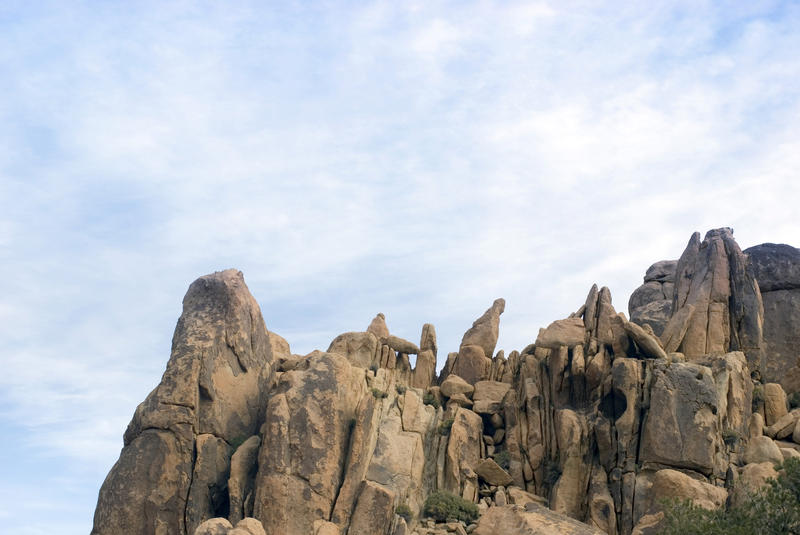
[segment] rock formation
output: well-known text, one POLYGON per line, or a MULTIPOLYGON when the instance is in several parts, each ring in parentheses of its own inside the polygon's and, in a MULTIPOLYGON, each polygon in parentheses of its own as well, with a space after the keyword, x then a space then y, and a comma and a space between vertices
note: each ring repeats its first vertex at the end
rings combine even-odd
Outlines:
POLYGON ((344 333, 333 340, 326 351, 294 356, 285 340, 268 331, 240 273, 232 270, 201 277, 189 287, 174 338, 171 356, 160 384, 135 411, 119 458, 100 490, 93 533, 324 535, 436 535, 448 533, 605 533, 610 534, 657 533, 663 518, 661 498, 689 498, 702 507, 715 508, 739 498, 742 484, 762 486, 782 458, 800 455, 800 410, 790 410, 791 389, 772 373, 792 374, 792 343, 800 324, 771 312, 793 310, 794 272, 768 247, 757 263, 739 249, 728 228, 709 232, 702 242, 696 233, 679 260, 654 263, 628 305, 633 322, 614 309, 609 288, 593 286, 576 312, 543 328, 523 351, 495 352, 505 302, 498 298, 464 335, 458 352, 450 353, 438 379, 436 374, 437 339, 432 324, 422 326, 419 345, 391 333, 384 314, 378 314, 364 331, 344 333), (447 491, 475 504, 480 515, 476 523, 438 522, 424 515, 425 500, 435 491, 447 491), (765 279, 764 294, 783 292, 772 300, 762 297, 759 276, 765 279))

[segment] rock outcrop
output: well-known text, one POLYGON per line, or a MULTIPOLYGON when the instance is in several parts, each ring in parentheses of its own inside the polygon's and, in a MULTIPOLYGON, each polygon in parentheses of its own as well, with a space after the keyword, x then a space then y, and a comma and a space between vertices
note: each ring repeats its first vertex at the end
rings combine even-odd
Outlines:
POLYGON ((764 308, 763 335, 763 347, 766 358, 762 372, 764 380, 778 382, 786 389, 793 392, 800 392, 800 301, 800 249, 785 245, 777 245, 768 243, 749 248, 744 251, 749 257, 754 275, 759 284, 764 308))
POLYGON ((728 228, 709 232, 702 243, 696 233, 679 260, 653 264, 628 305, 633 321, 615 310, 609 289, 594 285, 576 312, 541 329, 523 351, 495 352, 505 300, 498 299, 465 333, 458 351, 451 354, 436 378, 437 339, 433 325, 423 325, 418 345, 391 332, 383 314, 378 314, 365 330, 338 335, 324 351, 294 356, 285 340, 268 330, 240 272, 230 270, 200 278, 189 287, 163 380, 134 413, 119 460, 101 487, 92 533, 278 535, 426 535, 448 533, 602 533, 618 535, 658 533, 663 523, 662 498, 690 499, 703 508, 722 507, 740 498, 743 484, 759 487, 785 457, 800 456, 800 410, 791 408, 785 380, 760 381, 773 373, 792 374, 785 361, 799 326, 789 322, 772 333, 757 277, 764 277, 765 294, 794 291, 794 272, 781 261, 764 260, 757 268, 737 246, 728 228), (434 491, 446 491, 473 503, 480 516, 476 522, 437 522, 425 516, 424 502, 434 491))

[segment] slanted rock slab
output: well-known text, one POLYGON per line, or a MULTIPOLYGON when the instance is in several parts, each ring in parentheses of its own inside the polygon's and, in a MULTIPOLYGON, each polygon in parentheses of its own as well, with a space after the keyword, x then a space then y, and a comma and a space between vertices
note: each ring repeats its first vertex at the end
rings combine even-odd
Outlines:
POLYGON ((507 486, 513 481, 512 477, 492 459, 483 459, 473 468, 477 475, 490 485, 501 486, 507 486))

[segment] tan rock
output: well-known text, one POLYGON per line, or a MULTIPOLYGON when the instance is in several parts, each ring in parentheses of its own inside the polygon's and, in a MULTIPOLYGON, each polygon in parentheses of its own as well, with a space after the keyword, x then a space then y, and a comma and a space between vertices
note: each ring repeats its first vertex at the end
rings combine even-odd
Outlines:
POLYGON ((451 405, 468 408, 473 408, 473 401, 466 397, 464 394, 459 393, 453 395, 448 399, 447 404, 448 408, 451 405))
POLYGON ((229 519, 235 523, 252 514, 252 510, 248 511, 245 507, 245 498, 254 491, 254 482, 257 470, 258 453, 261 441, 259 436, 255 435, 249 438, 240 445, 232 455, 230 469, 230 476, 228 480, 228 485, 230 509, 229 519))
POLYGON ((350 526, 347 532, 350 535, 387 535, 391 525, 391 521, 394 515, 394 508, 395 494, 390 490, 379 484, 369 481, 364 481, 353 514, 350 526))
POLYGON ((583 523, 550 510, 534 503, 529 503, 524 507, 516 505, 509 505, 502 507, 490 507, 481 516, 472 535, 541 535, 548 534, 571 535, 603 535, 600 531, 583 523))
POLYGON ((442 395, 449 398, 456 394, 472 395, 475 388, 474 386, 468 383, 458 375, 450 375, 444 380, 440 386, 440 390, 442 395))
POLYGON ((495 300, 490 308, 479 318, 475 321, 470 329, 463 336, 460 348, 467 346, 478 346, 482 349, 485 356, 489 358, 493 356, 499 333, 499 326, 500 316, 503 312, 505 307, 505 303, 504 299, 500 298, 495 300))
POLYGON ((399 353, 412 354, 419 354, 419 349, 416 345, 409 341, 393 335, 390 335, 382 340, 383 342, 391 348, 399 353))
POLYGON ((423 325, 419 346, 421 351, 430 350, 433 354, 435 358, 438 354, 438 347, 436 333, 434 326, 431 324, 427 323, 423 325))
POLYGON ((587 445, 585 423, 577 413, 568 409, 563 409, 556 412, 555 425, 555 431, 562 472, 551 493, 551 508, 557 512, 575 518, 579 516, 585 493, 588 483, 590 470, 585 461, 588 446, 587 445))
MULTIPOLYGON (((244 518, 235 525, 234 531, 241 531, 241 535, 266 535, 262 523, 258 520, 254 518, 244 518)), ((235 535, 233 531, 229 533, 235 535)))
POLYGON ((743 459, 745 464, 769 462, 780 463, 783 461, 783 456, 778 447, 773 440, 766 436, 751 438, 744 452, 743 459))
POLYGON ((444 490, 463 497, 465 481, 462 475, 462 469, 469 468, 471 471, 481 458, 481 450, 480 441, 475 439, 482 436, 482 422, 481 417, 473 412, 459 407, 456 411, 447 442, 443 476, 444 490))
POLYGON ((764 434, 774 439, 784 439, 792 435, 796 423, 800 417, 796 410, 789 413, 785 414, 771 425, 764 429, 764 434))
POLYGON ((474 470, 478 476, 490 485, 500 486, 499 485, 505 486, 508 485, 513 481, 510 475, 492 459, 482 459, 474 468, 474 470))
POLYGON ((636 324, 631 322, 625 322, 624 325, 625 332, 633 339, 643 356, 654 358, 666 359, 667 356, 658 339, 646 332, 643 328, 636 324))
POLYGON ((514 504, 524 506, 528 503, 534 503, 542 506, 547 507, 548 503, 546 498, 532 494, 515 486, 509 486, 506 490, 511 504, 514 504))
POLYGON ((579 318, 566 318, 568 319, 557 320, 553 322, 545 329, 539 332, 536 342, 537 347, 553 349, 557 349, 561 346, 573 347, 573 346, 584 343, 586 338, 586 331, 584 327, 584 322, 579 318))
POLYGON ((436 355, 430 350, 421 350, 417 357, 414 369, 412 373, 411 382, 411 387, 425 389, 431 386, 435 380, 436 362, 436 355))
POLYGON ((491 359, 486 357, 482 348, 477 345, 466 345, 461 347, 453 363, 451 373, 459 376, 465 380, 468 384, 473 384, 487 377, 491 364, 491 359))
POLYGON ((595 527, 605 533, 616 533, 617 520, 616 518, 614 502, 608 488, 608 481, 606 473, 602 467, 595 465, 592 470, 588 495, 588 511, 586 523, 595 527))
POLYGON ((227 484, 230 468, 231 449, 224 440, 209 434, 202 434, 197 436, 196 443, 196 459, 193 470, 192 483, 187 501, 185 516, 187 532, 192 533, 205 520, 217 516, 216 505, 226 502, 228 492, 227 484))
POLYGON ((481 414, 495 414, 501 411, 503 406, 503 400, 512 386, 507 383, 492 381, 480 381, 475 383, 475 389, 473 393, 474 411, 481 414))
POLYGON ((758 437, 763 435, 764 425, 764 421, 763 416, 759 413, 753 413, 751 416, 749 426, 749 437, 752 438, 758 437))
POLYGON ((784 458, 784 460, 791 458, 800 458, 800 452, 793 448, 779 448, 784 458))
POLYGON ((367 332, 371 333, 378 339, 386 338, 389 337, 390 333, 385 321, 385 315, 382 313, 378 313, 375 318, 374 317, 367 329, 367 332))
POLYGON ((340 535, 339 527, 334 523, 323 520, 316 520, 314 523, 314 535, 340 535))
POLYGON ((309 368, 305 371, 284 372, 267 406, 264 437, 259 456, 259 467, 255 487, 254 516, 263 522, 267 535, 306 535, 312 531, 313 520, 329 516, 342 483, 343 469, 351 433, 351 423, 355 418, 358 401, 367 394, 363 368, 352 367, 345 356, 335 353, 315 352, 308 356, 309 368))
POLYGON ((378 338, 370 332, 348 332, 337 336, 331 343, 326 353, 334 353, 342 355, 353 365, 363 368, 369 368, 373 365, 379 366, 380 348, 378 338))
POLYGON ((735 486, 731 494, 732 503, 735 505, 740 503, 755 491, 763 487, 769 478, 777 478, 778 474, 772 462, 764 462, 747 464, 739 470, 739 477, 735 486))
POLYGON ((771 426, 787 413, 787 397, 781 385, 776 383, 768 383, 764 385, 764 395, 765 425, 771 426))
POLYGON ((691 477, 679 471, 670 469, 659 470, 653 477, 652 486, 648 495, 648 505, 646 509, 650 515, 661 511, 663 501, 674 498, 681 499, 690 499, 695 505, 708 509, 716 509, 723 505, 727 497, 727 493, 725 489, 691 477))
POLYGON ((800 420, 798 420, 793 430, 792 437, 792 441, 796 443, 796 444, 800 444, 800 420))
MULTIPOLYGON (((227 441, 256 433, 271 378, 272 349, 259 307, 247 289, 241 272, 229 270, 198 278, 189 288, 183 302, 183 311, 174 334, 171 355, 161 382, 138 407, 124 437, 125 448, 100 489, 92 535, 127 533, 132 535, 149 534, 161 530, 178 533, 185 533, 186 497, 190 495, 193 470, 195 434, 210 434, 227 441)), ((195 502, 193 507, 204 510, 206 505, 195 502)), ((195 499, 203 493, 195 490, 195 499)))
POLYGON ((193 535, 227 535, 228 533, 233 527, 227 519, 223 518, 211 518, 201 523, 195 530, 193 535))
POLYGON ((715 382, 709 368, 689 363, 673 363, 669 366, 663 361, 656 361, 653 371, 654 381, 651 390, 650 410, 642 432, 641 461, 696 470, 706 474, 710 473, 714 465, 717 434, 717 423, 718 401, 715 382))

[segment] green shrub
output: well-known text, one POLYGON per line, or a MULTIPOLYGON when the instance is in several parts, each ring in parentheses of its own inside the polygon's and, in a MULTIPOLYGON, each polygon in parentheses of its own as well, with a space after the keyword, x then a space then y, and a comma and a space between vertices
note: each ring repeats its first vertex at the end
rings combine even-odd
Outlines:
POLYGON ((375 398, 380 399, 386 398, 388 397, 388 393, 381 390, 373 387, 371 390, 372 394, 375 398))
POLYGON ((763 402, 765 398, 763 386, 757 385, 753 388, 752 399, 752 409, 754 413, 758 409, 759 405, 763 402))
POLYGON ((426 392, 423 397, 423 403, 427 405, 431 405, 438 409, 441 405, 439 401, 436 396, 435 396, 430 392, 426 392))
POLYGON ((406 386, 401 384, 397 384, 396 387, 396 391, 399 395, 403 395, 407 391, 407 387, 406 386))
POLYGON ((788 396, 788 400, 790 407, 790 409, 794 409, 800 407, 800 392, 794 392, 788 396))
POLYGON ((438 429, 441 435, 445 435, 449 434, 451 429, 454 422, 454 419, 450 418, 451 419, 444 420, 440 425, 438 429))
POLYGON ((425 515, 432 518, 438 522, 457 521, 463 521, 468 524, 472 522, 478 518, 478 510, 476 505, 457 496, 443 491, 439 491, 431 494, 425 502, 423 511, 425 515))
POLYGON ((508 450, 504 450, 494 455, 494 460, 499 466, 505 470, 508 470, 510 466, 510 456, 508 450))
POLYGON ((800 534, 800 459, 790 458, 783 462, 778 478, 768 480, 768 484, 756 491, 745 495, 738 505, 710 511, 695 505, 689 500, 682 501, 674 500, 664 502, 664 519, 662 533, 669 535, 767 535, 800 534))
POLYGON ((230 441, 230 446, 234 452, 250 437, 245 435, 246 436, 239 436, 230 441))
POLYGON ((739 433, 735 430, 731 429, 727 429, 723 431, 722 436, 724 442, 728 447, 732 447, 737 444, 741 437, 739 433))
POLYGON ((408 505, 403 503, 398 505, 394 513, 401 517, 405 520, 407 524, 410 523, 413 517, 413 513, 408 505))

